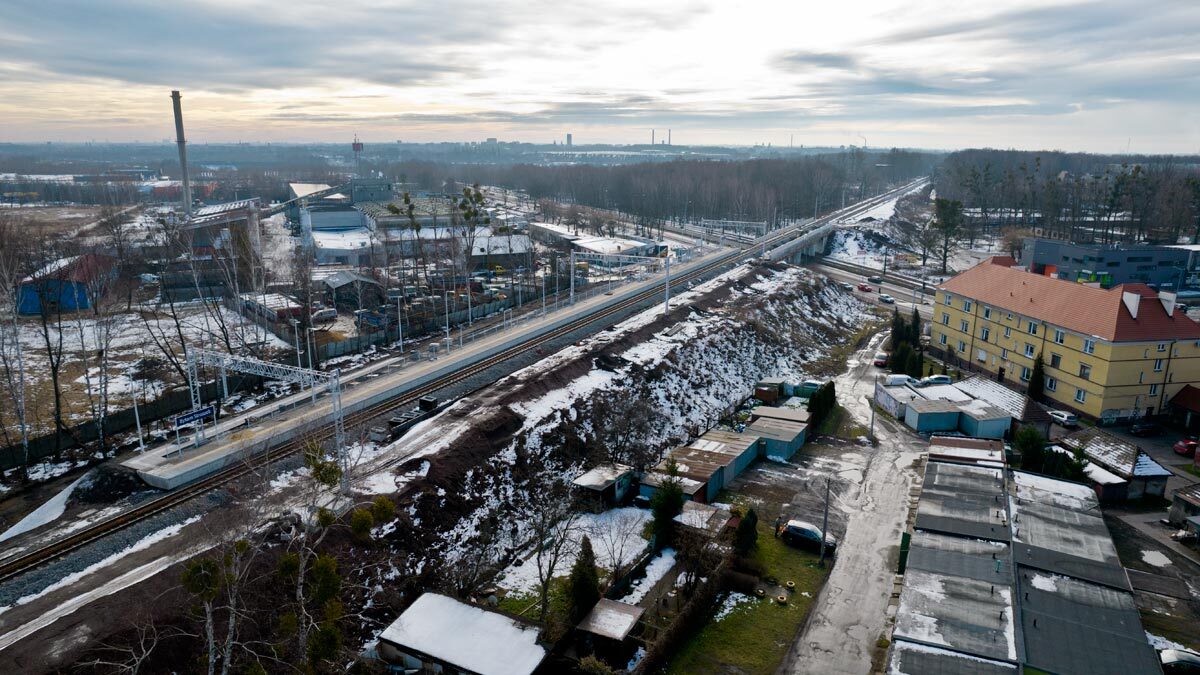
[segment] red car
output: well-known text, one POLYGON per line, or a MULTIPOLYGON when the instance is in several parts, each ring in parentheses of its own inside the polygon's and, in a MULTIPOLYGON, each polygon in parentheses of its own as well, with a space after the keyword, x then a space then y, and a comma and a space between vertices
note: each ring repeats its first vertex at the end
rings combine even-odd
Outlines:
POLYGON ((887 365, 888 360, 889 356, 887 352, 881 352, 883 351, 875 353, 873 361, 873 365, 879 367, 883 367, 887 365))
POLYGON ((1191 457, 1195 455, 1198 443, 1195 439, 1186 438, 1178 441, 1174 444, 1172 449, 1176 453, 1184 456, 1191 457))
POLYGON ((864 292, 872 292, 873 288, 869 285, 864 283, 857 284, 857 290, 864 292))

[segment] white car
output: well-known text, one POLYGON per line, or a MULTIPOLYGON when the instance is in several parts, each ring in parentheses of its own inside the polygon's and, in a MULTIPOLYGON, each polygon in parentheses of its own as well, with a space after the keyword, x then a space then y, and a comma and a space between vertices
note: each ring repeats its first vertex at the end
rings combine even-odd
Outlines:
POLYGON ((1078 419, 1075 414, 1063 411, 1053 410, 1049 412, 1050 417, 1057 423, 1064 427, 1072 428, 1078 426, 1078 419))
POLYGON ((931 375, 921 379, 918 386, 945 385, 952 384, 952 379, 947 375, 939 374, 937 375, 931 375))
POLYGON ((881 294, 879 297, 879 301, 884 304, 895 304, 895 299, 888 294, 881 294))

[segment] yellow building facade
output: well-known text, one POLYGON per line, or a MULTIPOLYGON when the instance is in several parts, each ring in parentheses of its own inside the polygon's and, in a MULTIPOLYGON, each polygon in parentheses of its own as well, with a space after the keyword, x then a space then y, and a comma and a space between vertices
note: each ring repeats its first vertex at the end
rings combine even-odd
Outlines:
POLYGON ((937 289, 931 335, 931 348, 959 368, 990 373, 997 379, 1021 389, 1028 387, 1037 355, 1043 355, 1045 396, 1055 407, 1073 410, 1089 417, 1109 421, 1164 413, 1172 397, 1188 384, 1200 384, 1200 325, 1175 310, 1173 296, 1160 296, 1144 285, 1126 285, 1106 290, 1036 275, 1012 267, 1011 258, 987 261, 951 279, 937 289))

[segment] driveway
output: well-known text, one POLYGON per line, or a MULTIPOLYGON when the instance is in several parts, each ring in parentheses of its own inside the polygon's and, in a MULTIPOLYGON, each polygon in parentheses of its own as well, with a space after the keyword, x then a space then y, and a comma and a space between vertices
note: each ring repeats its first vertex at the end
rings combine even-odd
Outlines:
MULTIPOLYGON (((926 449, 928 443, 894 421, 878 415, 874 423, 878 446, 863 449, 864 463, 860 476, 854 475, 838 499, 848 512, 846 533, 840 541, 836 564, 814 605, 808 621, 779 670, 784 673, 843 673, 861 675, 869 672, 877 639, 884 633, 900 539, 907 513, 909 493, 918 475, 913 465, 926 449)), ((875 377, 883 372, 871 365, 871 359, 887 333, 877 335, 850 359, 847 372, 835 379, 839 402, 863 426, 870 424, 871 410, 866 399, 873 391, 875 377)))

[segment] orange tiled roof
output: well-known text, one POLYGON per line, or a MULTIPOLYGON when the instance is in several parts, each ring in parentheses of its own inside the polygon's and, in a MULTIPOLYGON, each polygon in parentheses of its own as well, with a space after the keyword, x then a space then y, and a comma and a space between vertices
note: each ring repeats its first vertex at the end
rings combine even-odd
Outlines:
POLYGON ((1124 284, 1107 290, 1031 273, 1012 267, 1012 258, 999 256, 983 262, 944 282, 939 288, 954 295, 962 296, 990 306, 1003 309, 1084 334, 1115 342, 1178 339, 1200 339, 1200 325, 1178 310, 1169 316, 1154 290, 1144 284, 1124 284), (1123 291, 1141 295, 1136 320, 1122 301, 1123 291))

